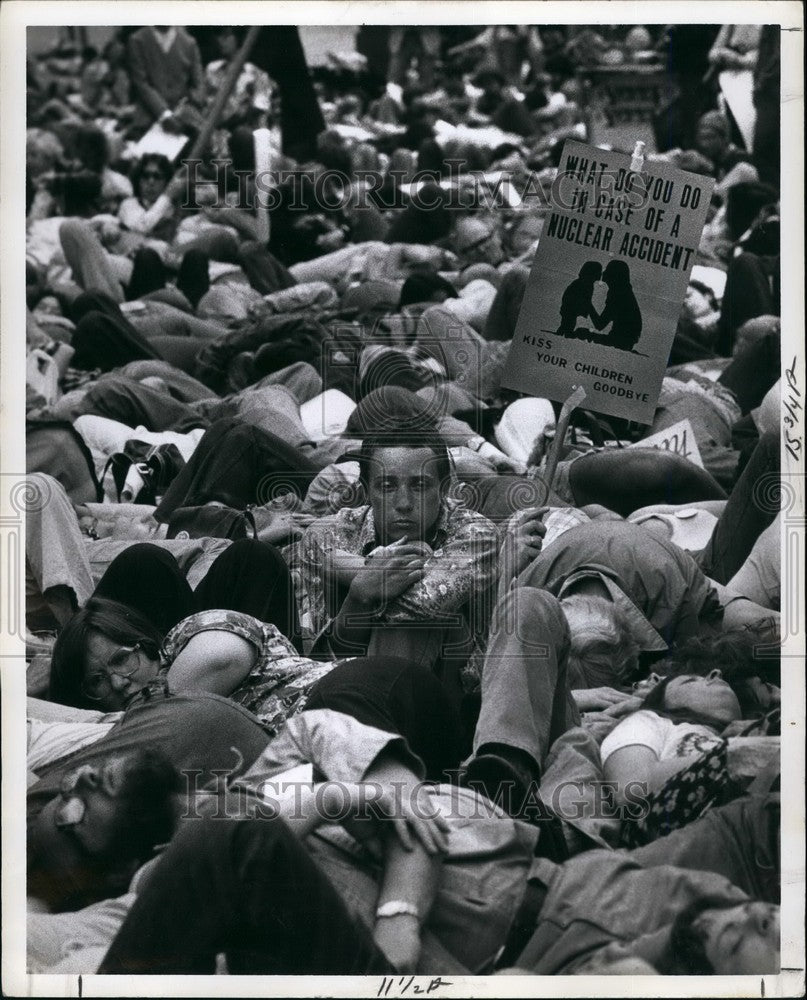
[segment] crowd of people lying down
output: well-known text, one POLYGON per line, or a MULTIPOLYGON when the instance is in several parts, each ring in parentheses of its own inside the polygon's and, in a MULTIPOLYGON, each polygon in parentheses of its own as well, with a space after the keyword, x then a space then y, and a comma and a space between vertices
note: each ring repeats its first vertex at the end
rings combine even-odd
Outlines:
MULTIPOLYGON (((435 27, 388 30, 386 78, 375 88, 365 59, 335 58, 330 73, 309 75, 295 29, 278 28, 287 60, 303 59, 292 87, 286 62, 267 63, 259 36, 196 163, 182 165, 236 59, 243 32, 159 26, 120 30, 102 51, 62 47, 29 59, 27 159, 26 579, 28 971, 49 973, 480 974, 766 974, 780 971, 780 368, 778 125, 771 127, 779 34, 702 30, 703 72, 741 57, 754 74, 755 138, 747 149, 713 82, 675 110, 680 145, 652 155, 717 180, 652 424, 643 425, 579 409, 558 441, 558 404, 513 392, 500 383, 548 206, 525 196, 494 200, 485 180, 507 178, 516 194, 552 183, 565 138, 589 139, 578 69, 593 51, 667 50, 661 27, 599 40, 565 29, 502 27, 463 39, 435 27), (642 441, 688 419, 702 463, 642 441), (156 133, 180 143, 173 160, 141 145, 156 133)), ((679 61, 681 93, 693 70, 679 61)))

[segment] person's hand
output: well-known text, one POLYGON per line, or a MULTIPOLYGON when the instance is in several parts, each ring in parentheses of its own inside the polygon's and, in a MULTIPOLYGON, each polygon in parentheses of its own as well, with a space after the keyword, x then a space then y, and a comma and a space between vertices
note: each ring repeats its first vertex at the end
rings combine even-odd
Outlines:
POLYGON ((397 839, 404 850, 410 852, 418 845, 430 855, 445 854, 448 848, 448 824, 441 812, 435 797, 436 789, 419 781, 412 771, 398 768, 399 779, 391 782, 375 777, 365 782, 352 782, 326 783, 323 787, 325 815, 345 817, 345 813, 357 820, 377 819, 397 839))
POLYGON ((572 697, 579 711, 583 712, 592 711, 603 711, 613 706, 619 705, 627 699, 632 699, 632 696, 608 686, 575 690, 571 691, 572 697))
POLYGON ((376 608, 399 596, 419 581, 422 577, 426 558, 423 554, 422 543, 408 543, 405 538, 399 542, 377 550, 367 559, 364 566, 355 576, 350 587, 350 595, 359 603, 368 607, 376 608))
POLYGON ((603 714, 618 719, 639 710, 643 703, 643 699, 635 696, 625 696, 623 700, 613 704, 603 710, 603 714))
POLYGON ((501 577, 508 582, 516 578, 541 552, 546 529, 542 519, 548 510, 547 506, 522 510, 508 521, 508 530, 503 543, 500 555, 501 577))
POLYGON ((120 236, 122 227, 118 219, 112 217, 104 216, 98 228, 98 235, 102 244, 106 249, 114 245, 120 236))
POLYGON ((527 471, 526 464, 515 458, 503 454, 500 456, 492 456, 490 461, 495 471, 499 473, 506 474, 524 475, 527 471))
POLYGON ((607 736, 614 730, 621 720, 610 715, 606 712, 589 712, 584 715, 581 720, 581 725, 599 746, 607 736))
POLYGON ((421 947, 419 918, 408 914, 402 914, 397 916, 378 919, 373 932, 373 939, 395 968, 402 973, 415 974, 421 947))
POLYGON ((419 844, 429 855, 444 854, 448 851, 448 823, 441 813, 436 798, 436 788, 422 783, 415 782, 404 786, 400 784, 380 786, 381 794, 373 800, 376 813, 391 824, 391 828, 404 850, 411 851, 419 844))
POLYGON ((346 238, 343 230, 337 227, 330 231, 317 236, 315 243, 318 248, 326 252, 332 252, 346 245, 346 238))
POLYGON ((258 540, 278 545, 290 543, 298 540, 309 526, 314 523, 315 518, 309 515, 265 507, 253 509, 252 513, 255 521, 258 540))
POLYGON ((378 558, 392 554, 393 555, 400 552, 402 548, 412 551, 421 556, 425 559, 433 555, 433 550, 429 544, 424 541, 409 541, 405 539, 387 546, 380 546, 370 552, 367 557, 367 561, 371 562, 378 558))

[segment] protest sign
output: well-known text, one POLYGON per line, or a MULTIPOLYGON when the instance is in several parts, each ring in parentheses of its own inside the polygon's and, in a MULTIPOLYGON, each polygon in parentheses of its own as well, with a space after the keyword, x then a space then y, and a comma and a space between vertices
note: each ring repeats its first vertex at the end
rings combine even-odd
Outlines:
POLYGON ((587 409, 644 423, 652 421, 678 319, 705 220, 714 180, 677 169, 667 163, 646 162, 640 172, 632 170, 630 155, 606 151, 574 141, 566 141, 552 190, 551 204, 531 272, 501 385, 535 396, 562 402, 580 385, 585 389, 587 409))
POLYGON ((680 455, 700 467, 704 467, 692 426, 688 418, 675 423, 668 428, 647 437, 630 446, 634 448, 654 448, 670 451, 680 455))
POLYGON ((167 132, 158 121, 146 133, 132 149, 133 159, 138 159, 146 155, 163 155, 172 163, 180 153, 188 141, 188 135, 167 132))

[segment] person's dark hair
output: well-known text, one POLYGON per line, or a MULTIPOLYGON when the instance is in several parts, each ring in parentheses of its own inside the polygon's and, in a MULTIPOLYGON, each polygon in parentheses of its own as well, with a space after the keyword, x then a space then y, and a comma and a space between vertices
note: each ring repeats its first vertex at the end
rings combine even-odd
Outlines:
POLYGON ((524 99, 524 104, 529 111, 536 111, 546 107, 549 102, 546 92, 546 88, 541 80, 527 90, 524 99))
POLYGON ((737 241, 758 216, 761 210, 767 206, 775 205, 779 198, 779 194, 776 188, 766 183, 749 181, 739 183, 730 187, 726 195, 726 222, 730 238, 737 241))
POLYGON ((732 686, 738 698, 744 717, 753 717, 760 709, 756 697, 746 682, 757 677, 766 682, 780 686, 780 660, 774 656, 761 658, 757 655, 759 646, 764 645, 772 653, 770 636, 766 644, 766 636, 753 626, 729 631, 716 636, 693 637, 674 647, 670 653, 666 672, 671 677, 689 673, 705 676, 714 669, 720 669, 724 679, 732 686))
POLYGON ((433 406, 413 391, 398 385, 379 384, 363 395, 348 419, 345 431, 346 436, 358 438, 363 440, 377 434, 386 434, 389 441, 394 441, 402 427, 410 431, 433 430, 438 414, 433 406))
POLYGON ((78 130, 75 137, 75 154, 77 158, 86 169, 100 174, 108 162, 108 145, 106 137, 99 127, 92 125, 82 125, 78 130))
POLYGON ((723 896, 706 895, 697 898, 681 911, 674 920, 671 930, 666 954, 659 963, 658 970, 661 974, 676 975, 705 975, 714 974, 715 970, 706 954, 705 947, 705 938, 702 930, 696 927, 698 920, 705 911, 713 909, 728 909, 738 905, 738 900, 728 900, 723 896))
POLYGON ((93 597, 68 622, 60 633, 54 646, 50 673, 49 700, 80 709, 95 706, 82 692, 88 640, 92 632, 97 632, 124 647, 139 644, 146 654, 154 659, 158 658, 164 635, 137 610, 109 599, 93 597))
MULTIPOLYGON (((707 726, 713 728, 722 728, 724 724, 718 722, 714 719, 687 708, 670 709, 665 706, 666 691, 671 681, 686 672, 682 671, 673 675, 666 676, 647 694, 642 703, 639 710, 649 710, 662 717, 667 718, 676 723, 688 723, 707 726)), ((687 671, 694 674, 697 671, 687 671)))
POLYGON ((137 192, 139 187, 139 183, 147 167, 154 165, 163 176, 167 183, 171 178, 173 173, 170 161, 164 155, 155 153, 146 153, 135 165, 132 172, 131 179, 135 192, 137 192))
POLYGON ((110 846, 110 854, 115 859, 144 861, 151 855, 156 847, 170 840, 174 832, 176 819, 172 797, 183 790, 179 773, 162 751, 146 749, 136 751, 127 761, 127 766, 119 796, 121 806, 116 818, 115 829, 110 846))
POLYGON ((521 151, 519 146, 511 142, 504 142, 497 146, 491 154, 492 163, 509 156, 513 153, 520 153, 521 151))
POLYGON ((352 172, 352 163, 350 153, 344 141, 338 133, 332 130, 326 130, 317 137, 317 161, 329 170, 337 172, 343 176, 343 183, 346 183, 352 172))
POLYGON ((445 166, 444 161, 445 158, 443 149, 437 141, 433 138, 428 138, 421 143, 417 153, 417 162, 418 172, 428 172, 432 173, 438 177, 442 176, 443 171, 445 166))
POLYGON ((102 187, 99 175, 90 171, 60 174, 55 177, 51 188, 53 195, 61 201, 64 216, 88 216, 93 214, 97 211, 102 187))
POLYGON ((408 305, 417 303, 428 302, 436 291, 444 292, 448 298, 457 298, 457 292, 453 285, 438 273, 430 269, 417 270, 408 276, 401 289, 399 304, 399 308, 403 308, 408 305))
POLYGON ((386 238, 391 242, 401 242, 433 245, 449 236, 453 225, 453 212, 447 192, 432 180, 425 180, 419 190, 414 191, 405 207, 394 215, 386 238))
POLYGON ((365 437, 358 455, 359 467, 359 481, 366 491, 369 486, 370 476, 376 450, 384 448, 409 448, 413 449, 428 448, 436 457, 434 470, 439 480, 442 493, 446 492, 451 484, 453 467, 447 446, 435 428, 424 428, 415 430, 399 429, 397 433, 391 430, 372 433, 365 437))

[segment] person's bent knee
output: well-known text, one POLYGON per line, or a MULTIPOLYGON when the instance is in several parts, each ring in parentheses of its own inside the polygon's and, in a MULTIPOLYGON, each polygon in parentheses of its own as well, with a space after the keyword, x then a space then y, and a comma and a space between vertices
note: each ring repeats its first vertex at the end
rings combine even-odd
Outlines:
POLYGON ((514 633, 526 642, 539 646, 546 645, 547 638, 569 631, 559 600, 546 590, 528 586, 521 586, 512 588, 499 602, 496 608, 497 631, 512 629, 514 633))
POLYGON ((159 561, 172 568, 178 566, 175 558, 172 553, 161 547, 149 542, 139 542, 131 545, 118 554, 113 561, 116 567, 130 562, 139 561, 145 558, 159 561))

